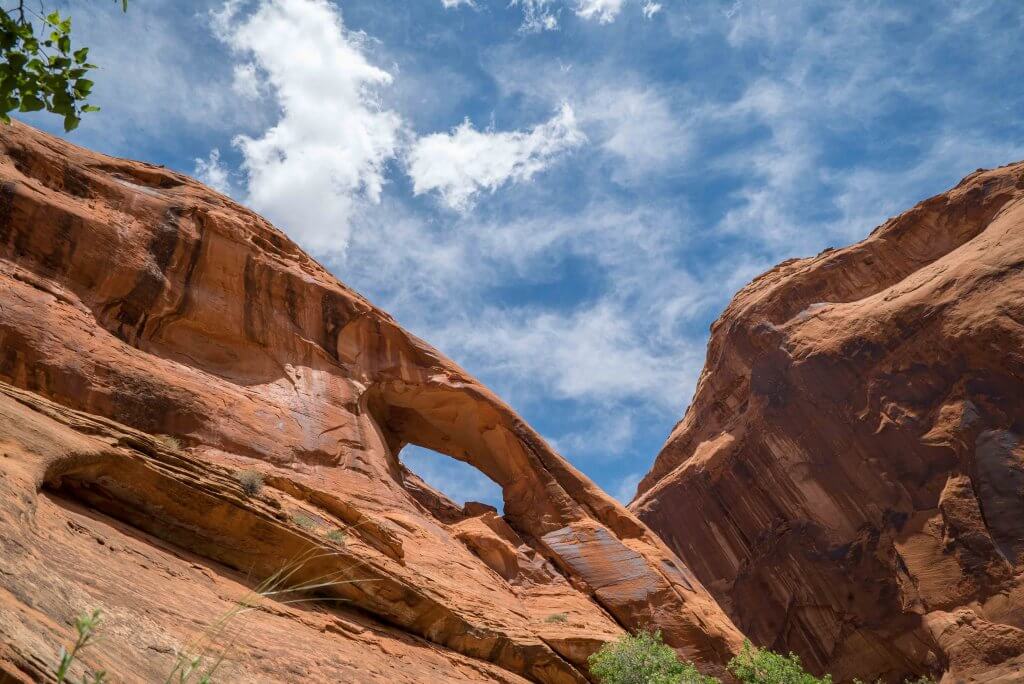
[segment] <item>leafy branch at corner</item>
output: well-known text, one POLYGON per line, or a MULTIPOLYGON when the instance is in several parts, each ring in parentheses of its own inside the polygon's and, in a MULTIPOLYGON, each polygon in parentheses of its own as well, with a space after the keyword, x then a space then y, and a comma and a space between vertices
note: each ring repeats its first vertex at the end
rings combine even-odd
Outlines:
MULTIPOLYGON (((22 0, 15 6, 0 9, 0 120, 9 123, 12 111, 27 112, 45 110, 63 117, 64 129, 70 131, 78 127, 83 113, 98 111, 98 107, 86 103, 94 84, 86 75, 97 66, 88 61, 88 47, 74 49, 71 40, 71 18, 54 11, 44 15, 22 0)), ((128 0, 115 0, 127 11, 128 0)))

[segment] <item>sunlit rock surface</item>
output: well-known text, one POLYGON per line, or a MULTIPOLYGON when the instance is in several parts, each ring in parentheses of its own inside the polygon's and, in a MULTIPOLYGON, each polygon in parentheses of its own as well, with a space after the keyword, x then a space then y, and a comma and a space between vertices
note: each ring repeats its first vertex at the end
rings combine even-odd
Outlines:
POLYGON ((1024 163, 972 174, 954 188, 881 225, 863 242, 811 258, 786 261, 742 289, 713 327, 706 364, 691 406, 666 443, 630 508, 671 546, 746 634, 760 644, 798 653, 807 664, 845 679, 900 681, 912 674, 944 675, 943 682, 1024 682, 1024 329, 1024 163))
POLYGON ((84 665, 107 669, 114 681, 164 681, 179 652, 194 654, 203 639, 230 643, 221 672, 223 681, 481 682, 583 682, 586 656, 627 629, 661 628, 667 642, 710 672, 719 672, 743 638, 688 568, 635 517, 574 469, 488 389, 337 280, 263 219, 187 178, 155 166, 100 156, 14 123, 0 131, 0 681, 38 681, 54 670, 60 646, 71 643, 73 617, 98 607, 105 612, 101 646, 85 652, 84 665), (504 517, 483 506, 458 507, 401 466, 398 451, 411 442, 470 463, 503 487, 504 517), (314 591, 255 599, 246 595, 283 571, 276 586, 318 585, 314 591), (263 474, 263 490, 247 496, 237 478, 247 470, 263 474), (211 637, 211 626, 242 600, 252 606, 211 637))

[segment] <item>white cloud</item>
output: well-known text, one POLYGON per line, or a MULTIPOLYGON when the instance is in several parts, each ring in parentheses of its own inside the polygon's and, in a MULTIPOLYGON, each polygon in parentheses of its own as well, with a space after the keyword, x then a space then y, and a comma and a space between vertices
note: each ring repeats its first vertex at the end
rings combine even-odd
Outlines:
POLYGON ((350 221, 360 202, 379 202, 386 164, 397 152, 404 124, 398 115, 379 106, 374 93, 391 82, 391 75, 368 62, 361 47, 362 36, 345 30, 340 14, 325 0, 261 0, 253 14, 239 18, 236 3, 228 2, 214 18, 220 37, 235 51, 252 59, 251 65, 241 67, 241 73, 260 71, 272 89, 282 114, 276 124, 257 137, 241 135, 235 139, 248 180, 248 203, 290 233, 301 245, 320 253, 345 251, 350 234, 350 221))
POLYGON ((232 91, 244 98, 252 100, 261 96, 265 90, 262 79, 255 64, 249 63, 234 65, 233 72, 232 91))
POLYGON ((489 307, 472 319, 454 321, 434 331, 432 338, 444 348, 453 350, 490 374, 508 379, 511 391, 516 392, 518 383, 530 383, 560 399, 606 402, 639 399, 649 402, 664 402, 673 409, 679 409, 681 390, 696 381, 696 370, 680 345, 657 346, 646 343, 635 326, 635 314, 606 299, 590 307, 583 307, 567 312, 527 308, 503 309, 489 307))
POLYGON ((621 10, 624 0, 577 0, 576 14, 585 19, 595 20, 601 23, 609 23, 613 21, 621 10))
POLYGON ((585 102, 580 118, 584 125, 594 125, 599 129, 602 148, 621 160, 612 173, 618 182, 635 182, 647 174, 660 171, 670 166, 683 166, 690 151, 692 136, 688 122, 674 109, 673 105, 662 93, 650 88, 644 89, 626 86, 602 86, 585 102))
POLYGON ((475 7, 475 0, 441 0, 442 6, 446 9, 455 8, 461 5, 465 5, 471 7, 475 7))
POLYGON ((195 158, 194 176, 202 183, 225 195, 231 195, 231 186, 228 169, 221 162, 219 149, 214 148, 210 153, 207 159, 195 158))
POLYGON ((696 148, 697 126, 705 115, 703 110, 706 105, 684 90, 669 84, 652 82, 640 74, 608 65, 604 62, 593 63, 579 62, 567 65, 541 56, 522 57, 510 51, 496 50, 489 66, 504 97, 524 100, 532 107, 551 107, 564 100, 573 101, 578 124, 593 145, 609 155, 602 167, 617 183, 638 187, 648 185, 650 175, 670 171, 676 176, 692 171, 696 148))
POLYGON ((468 208, 477 194, 484 191, 493 191, 507 182, 525 182, 552 163, 561 154, 584 143, 586 139, 577 126, 572 108, 566 103, 552 119, 527 131, 500 132, 476 130, 468 119, 449 133, 436 133, 419 139, 407 155, 408 172, 414 183, 414 191, 417 195, 432 191, 437 191, 447 205, 460 211, 468 208))
POLYGON ((660 3, 649 0, 642 6, 642 11, 645 17, 649 19, 662 10, 664 6, 660 3))
POLYGON ((509 6, 521 5, 523 13, 523 22, 519 30, 525 33, 531 33, 554 30, 558 30, 558 16, 559 10, 553 8, 554 0, 510 0, 509 6))

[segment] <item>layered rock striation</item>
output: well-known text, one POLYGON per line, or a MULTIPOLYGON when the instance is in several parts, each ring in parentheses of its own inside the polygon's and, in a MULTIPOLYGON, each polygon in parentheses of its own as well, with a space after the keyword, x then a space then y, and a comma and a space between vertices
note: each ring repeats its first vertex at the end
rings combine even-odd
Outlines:
POLYGON ((713 327, 706 363, 691 405, 672 433, 630 507, 686 562, 738 625, 757 643, 801 655, 805 663, 843 679, 899 681, 923 673, 946 677, 942 681, 1024 682, 1024 185, 1024 163, 971 174, 957 186, 877 228, 866 240, 849 247, 782 263, 740 291, 713 327))
POLYGON ((716 673, 736 650, 742 636, 686 566, 641 522, 572 467, 487 388, 336 279, 262 218, 182 175, 155 166, 96 155, 16 123, 0 127, 0 681, 44 681, 72 636, 73 617, 98 607, 105 611, 102 646, 87 651, 80 667, 106 668, 117 681, 163 681, 178 656, 210 650, 227 656, 220 671, 231 681, 481 682, 585 682, 587 655, 628 628, 656 627, 678 651, 716 673), (417 478, 398 458, 404 445, 418 444, 472 464, 502 487, 504 516, 482 506, 458 506, 417 478))

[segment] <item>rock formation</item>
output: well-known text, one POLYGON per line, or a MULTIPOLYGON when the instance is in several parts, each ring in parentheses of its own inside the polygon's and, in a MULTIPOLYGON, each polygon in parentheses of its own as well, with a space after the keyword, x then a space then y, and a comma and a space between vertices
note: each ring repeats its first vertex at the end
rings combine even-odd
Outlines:
POLYGON ((0 682, 42 681, 53 669, 76 616, 98 607, 105 611, 102 646, 86 652, 83 664, 108 670, 115 681, 163 681, 179 654, 226 651, 225 681, 494 682, 584 682, 587 655, 628 628, 658 627, 672 647, 717 673, 743 638, 687 567, 636 518, 567 463, 505 404, 461 369, 338 281, 265 220, 186 177, 155 166, 96 155, 16 123, 0 129, 0 682), (480 505, 458 506, 417 478, 398 459, 405 444, 418 444, 471 464, 503 487, 504 516, 480 505))
POLYGON ((970 175, 956 187, 881 225, 863 242, 811 258, 786 261, 742 289, 713 327, 707 358, 692 404, 668 440, 630 507, 684 560, 743 631, 759 644, 799 653, 806 664, 845 679, 900 681, 907 675, 944 675, 943 681, 1024 682, 1024 344, 1024 163, 970 175))

